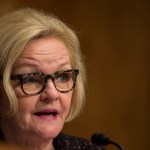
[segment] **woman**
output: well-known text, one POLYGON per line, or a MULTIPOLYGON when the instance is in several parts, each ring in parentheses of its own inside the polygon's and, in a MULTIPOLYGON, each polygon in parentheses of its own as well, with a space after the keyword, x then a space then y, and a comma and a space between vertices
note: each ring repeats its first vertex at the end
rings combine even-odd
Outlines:
POLYGON ((81 53, 78 39, 72 29, 71 29, 58 19, 52 15, 48 15, 40 11, 34 10, 29 8, 25 8, 11 13, 4 16, 0 19, 0 79, 1 77, 0 86, 0 94, 1 98, 0 103, 0 121, 1 139, 8 143, 15 144, 23 148, 34 150, 34 149, 43 150, 67 150, 82 149, 95 150, 100 148, 84 139, 65 135, 61 132, 65 122, 70 121, 76 117, 80 112, 84 103, 84 94, 85 72, 84 65, 81 53))

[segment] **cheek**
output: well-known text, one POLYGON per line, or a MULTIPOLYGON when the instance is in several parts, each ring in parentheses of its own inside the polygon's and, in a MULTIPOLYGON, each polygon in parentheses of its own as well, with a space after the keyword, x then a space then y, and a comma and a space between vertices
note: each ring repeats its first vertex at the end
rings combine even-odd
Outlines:
POLYGON ((18 113, 23 113, 27 112, 33 107, 34 103, 34 98, 33 100, 31 99, 25 95, 23 95, 22 91, 19 89, 15 89, 15 93, 17 97, 18 103, 18 113))
POLYGON ((66 118, 68 116, 70 109, 71 105, 72 93, 73 92, 68 92, 70 93, 67 93, 63 95, 62 96, 61 101, 61 105, 63 108, 65 115, 64 117, 66 118))
POLYGON ((16 123, 17 121, 19 125, 20 124, 19 126, 23 127, 23 128, 28 126, 31 119, 31 115, 34 109, 36 104, 35 101, 36 101, 33 97, 32 99, 30 98, 18 98, 18 110, 16 114, 16 121, 17 119, 16 123))
POLYGON ((17 82, 16 84, 13 83, 12 85, 15 93, 17 97, 18 98, 23 97, 24 94, 21 89, 20 84, 19 86, 17 82))
POLYGON ((32 111, 33 111, 33 110, 35 106, 37 101, 37 97, 36 96, 32 97, 24 94, 21 89, 20 87, 15 87, 14 89, 18 102, 18 112, 23 113, 21 114, 26 113, 28 113, 32 111))
POLYGON ((37 101, 37 97, 29 97, 25 95, 24 96, 20 97, 22 96, 17 96, 18 102, 18 111, 21 112, 27 113, 28 111, 28 113, 32 112, 35 108, 37 101))

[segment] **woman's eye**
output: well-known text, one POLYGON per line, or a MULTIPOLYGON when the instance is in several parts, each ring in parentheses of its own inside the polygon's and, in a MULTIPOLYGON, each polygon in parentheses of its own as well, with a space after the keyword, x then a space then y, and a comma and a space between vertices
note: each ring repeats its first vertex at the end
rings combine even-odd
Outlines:
POLYGON ((33 83, 38 81, 33 77, 30 76, 28 77, 23 78, 23 83, 33 83))
POLYGON ((55 78, 61 82, 68 82, 66 81, 70 80, 70 75, 66 73, 62 73, 60 74, 55 78))
POLYGON ((30 84, 35 83, 40 83, 41 81, 41 80, 40 76, 36 75, 31 75, 33 76, 28 76, 23 78, 23 83, 32 83, 30 84))

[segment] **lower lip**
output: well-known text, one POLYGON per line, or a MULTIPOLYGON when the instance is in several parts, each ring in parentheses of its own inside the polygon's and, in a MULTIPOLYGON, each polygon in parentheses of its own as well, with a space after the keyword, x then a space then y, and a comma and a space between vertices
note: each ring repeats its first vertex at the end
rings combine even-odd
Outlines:
POLYGON ((41 120, 46 121, 55 121, 57 119, 58 115, 53 116, 55 115, 42 115, 40 116, 34 115, 41 120))

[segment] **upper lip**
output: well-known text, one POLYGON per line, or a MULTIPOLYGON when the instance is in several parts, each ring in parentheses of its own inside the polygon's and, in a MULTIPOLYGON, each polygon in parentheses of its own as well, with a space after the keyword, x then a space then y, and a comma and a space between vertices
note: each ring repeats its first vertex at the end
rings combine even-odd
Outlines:
POLYGON ((40 115, 38 116, 43 115, 57 115, 58 114, 58 110, 56 109, 44 109, 34 112, 34 115, 40 115))

